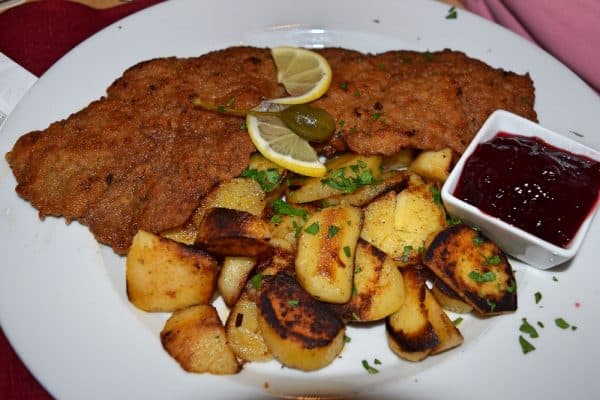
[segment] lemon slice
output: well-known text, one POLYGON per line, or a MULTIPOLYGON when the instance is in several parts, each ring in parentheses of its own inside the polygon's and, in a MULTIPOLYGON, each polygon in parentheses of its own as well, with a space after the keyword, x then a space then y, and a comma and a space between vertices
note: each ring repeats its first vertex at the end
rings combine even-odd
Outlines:
POLYGON ((287 127, 280 119, 275 116, 265 116, 248 114, 246 118, 246 124, 249 135, 255 146, 264 157, 281 166, 289 170, 305 176, 318 177, 324 176, 326 172, 325 166, 319 162, 317 153, 307 141, 296 134, 287 127))
POLYGON ((271 102, 283 104, 301 104, 310 102, 319 98, 328 90, 332 80, 332 73, 330 65, 324 57, 317 53, 307 49, 292 47, 277 47, 270 50, 278 71, 277 79, 291 96, 287 97, 270 100, 271 102))

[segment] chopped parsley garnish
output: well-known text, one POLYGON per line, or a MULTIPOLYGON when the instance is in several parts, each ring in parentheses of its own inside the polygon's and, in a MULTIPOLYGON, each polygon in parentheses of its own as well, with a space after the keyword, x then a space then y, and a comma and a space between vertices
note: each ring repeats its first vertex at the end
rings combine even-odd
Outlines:
POLYGON ((554 320, 556 326, 562 329, 568 329, 570 326, 571 325, 562 318, 558 318, 554 320))
POLYGON ((404 262, 408 262, 410 259, 411 254, 413 250, 413 247, 409 245, 405 246, 404 247, 403 252, 401 257, 401 261, 404 262))
POLYGON ((343 128, 345 126, 346 122, 345 120, 340 120, 338 124, 340 128, 343 128))
POLYGON ((452 6, 448 11, 448 13, 445 18, 448 19, 457 19, 457 10, 455 6, 452 6))
POLYGON ((433 54, 428 50, 423 53, 423 57, 424 57, 426 61, 432 61, 433 59, 433 54))
POLYGON ((539 292, 536 292, 534 295, 536 305, 537 304, 541 301, 542 297, 542 294, 539 292))
POLYGON ((479 283, 491 282, 496 280, 496 275, 493 271, 488 271, 483 273, 479 272, 481 271, 473 270, 468 275, 469 278, 479 283))
POLYGON ((274 189, 277 185, 280 179, 280 174, 276 168, 270 168, 266 170, 249 169, 247 168, 242 172, 240 176, 243 177, 250 178, 258 182, 263 191, 268 192, 274 189))
POLYGON ((553 281, 558 282, 558 278, 555 276, 552 277, 553 281))
POLYGON ((351 342, 351 337, 350 337, 346 335, 344 335, 344 343, 348 343, 351 342))
POLYGON ((435 186, 430 186, 430 191, 433 197, 433 200, 436 204, 441 205, 442 205, 441 197, 441 193, 439 189, 435 186))
POLYGON ((372 121, 376 121, 381 117, 381 113, 375 113, 371 115, 371 119, 372 121))
POLYGON ((348 86, 348 82, 341 82, 339 85, 340 88, 344 90, 347 90, 348 86))
POLYGON ((226 107, 223 105, 218 105, 216 108, 217 111, 221 113, 224 113, 226 111, 226 107))
POLYGON ((306 220, 307 215, 307 211, 305 209, 293 207, 282 199, 278 199, 273 202, 273 207, 276 213, 278 214, 295 216, 299 216, 306 220))
POLYGON ((452 322, 454 326, 458 326, 463 320, 463 318, 461 317, 457 317, 457 318, 452 321, 452 322))
POLYGON ((447 220, 447 221, 449 225, 457 225, 461 223, 462 223, 461 219, 453 217, 452 217, 447 220))
POLYGON ((350 257, 351 255, 351 250, 349 246, 345 246, 343 249, 344 253, 346 256, 346 257, 350 257))
POLYGON ((490 308, 490 312, 494 312, 494 311, 496 307, 496 303, 493 301, 489 299, 486 299, 486 302, 487 304, 490 308))
POLYGON ((245 122, 242 122, 239 127, 240 131, 247 131, 247 126, 245 122))
POLYGON ((229 99, 226 104, 226 107, 232 107, 235 103, 236 100, 235 97, 233 97, 229 99))
POLYGON ((522 323, 519 329, 522 332, 530 336, 530 338, 535 338, 539 337, 539 335, 536 329, 530 324, 529 323, 526 318, 522 318, 522 323))
POLYGON ((500 257, 496 254, 491 256, 486 256, 482 254, 482 256, 484 259, 483 264, 484 266, 493 265, 499 265, 501 261, 500 257))
POLYGON ((369 365, 368 361, 366 360, 362 360, 362 365, 369 374, 375 374, 379 372, 379 370, 369 365))
POLYGON ((544 324, 540 321, 538 321, 537 324, 539 327, 543 329, 544 328, 544 324))
POLYGON ((374 364, 377 365, 382 365, 381 361, 376 358, 374 360, 374 364))
POLYGON ((332 225, 328 227, 328 238, 333 238, 340 230, 340 228, 338 226, 332 225))
POLYGON ((321 180, 322 183, 331 187, 344 193, 352 193, 361 187, 378 183, 374 178, 371 170, 367 168, 367 164, 361 160, 356 164, 352 165, 348 168, 353 172, 353 176, 346 176, 346 166, 332 171, 329 177, 321 180))
POLYGON ((298 238, 301 232, 303 225, 298 225, 296 221, 292 221, 294 232, 295 230, 295 237, 298 238))
POLYGON ((519 337, 519 342, 521 346, 524 355, 530 352, 535 350, 536 348, 521 335, 519 337))
POLYGON ((358 294, 358 292, 356 286, 353 285, 352 287, 352 291, 351 296, 354 297, 358 294))
POLYGON ((319 225, 317 222, 313 222, 313 223, 303 230, 307 233, 314 235, 318 233, 320 229, 319 225))
POLYGON ((484 239, 480 236, 475 236, 473 239, 473 243, 475 246, 479 246, 483 244, 484 243, 484 239))
POLYGON ((293 307, 297 307, 299 304, 299 300, 288 300, 287 304, 293 307))
POLYGON ((512 279, 506 289, 507 294, 508 293, 513 294, 516 292, 516 282, 513 280, 512 279))
POLYGON ((282 216, 278 214, 271 216, 271 222, 275 224, 282 222, 282 216))
POLYGON ((251 280, 252 287, 255 289, 257 289, 259 288, 263 278, 263 275, 260 273, 258 273, 252 277, 251 280))

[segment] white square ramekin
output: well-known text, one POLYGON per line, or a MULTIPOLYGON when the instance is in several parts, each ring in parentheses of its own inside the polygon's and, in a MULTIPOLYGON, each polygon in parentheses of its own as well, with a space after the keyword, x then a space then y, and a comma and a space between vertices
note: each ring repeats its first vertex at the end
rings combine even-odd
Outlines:
POLYGON ((478 208, 457 198, 453 195, 466 161, 480 143, 490 140, 500 131, 523 136, 538 137, 550 144, 575 154, 586 156, 600 162, 600 153, 597 151, 512 113, 502 110, 498 110, 493 113, 483 125, 455 166, 442 188, 441 194, 443 203, 451 216, 458 218, 468 225, 480 229, 484 235, 496 243, 506 253, 536 268, 547 269, 563 263, 572 258, 577 252, 587 232, 600 201, 596 202, 574 237, 566 248, 560 247, 553 244, 499 219, 483 212, 478 208))

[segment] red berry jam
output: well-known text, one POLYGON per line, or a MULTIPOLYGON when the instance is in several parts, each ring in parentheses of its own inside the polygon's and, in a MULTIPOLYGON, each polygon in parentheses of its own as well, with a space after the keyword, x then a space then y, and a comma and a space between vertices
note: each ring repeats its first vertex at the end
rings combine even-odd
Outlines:
POLYGON ((566 248, 599 198, 600 174, 600 162, 555 147, 536 137, 527 137, 501 132, 491 140, 480 144, 467 160, 454 193, 456 197, 477 207, 488 214, 501 219, 555 245, 566 248))

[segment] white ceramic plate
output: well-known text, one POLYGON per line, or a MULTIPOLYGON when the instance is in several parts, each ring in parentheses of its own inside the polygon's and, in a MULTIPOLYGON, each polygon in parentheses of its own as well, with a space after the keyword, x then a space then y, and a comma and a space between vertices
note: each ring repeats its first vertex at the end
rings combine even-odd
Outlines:
MULTIPOLYGON (((352 339, 338 360, 324 370, 307 374, 281 368, 277 363, 248 364, 240 375, 227 377, 187 374, 162 350, 158 335, 166 316, 141 313, 127 302, 124 287, 124 260, 96 243, 85 227, 52 218, 40 221, 35 210, 14 193, 15 181, 3 158, 0 165, 0 315, 3 330, 26 364, 52 394, 62 399, 255 398, 270 395, 327 395, 418 399, 459 398, 593 398, 600 390, 594 367, 600 355, 597 345, 600 310, 600 274, 595 247, 600 239, 600 224, 596 219, 578 256, 569 265, 545 272, 514 263, 519 286, 519 309, 515 314, 484 320, 467 317, 460 326, 466 341, 460 348, 417 364, 400 360, 387 348, 382 325, 348 331, 352 339), (518 343, 520 319, 543 323, 539 338, 530 340, 538 349, 524 356, 518 343), (370 375, 361 367, 361 360, 381 359, 380 374, 370 375), (579 327, 576 331, 558 329, 553 322, 559 316, 579 327), (539 304, 535 304, 534 292, 544 295, 539 304)), ((5 154, 20 135, 65 117, 104 94, 105 88, 127 68, 139 61, 162 56, 192 56, 236 44, 268 45, 339 46, 374 52, 390 49, 436 50, 446 48, 459 49, 496 67, 531 74, 537 89, 536 108, 541 122, 547 127, 599 149, 598 124, 600 97, 555 59, 511 33, 460 10, 456 20, 445 19, 449 6, 429 1, 271 1, 267 0, 202 2, 181 0, 161 4, 110 26, 66 55, 35 84, 7 121, 0 135, 0 153, 5 154)))

